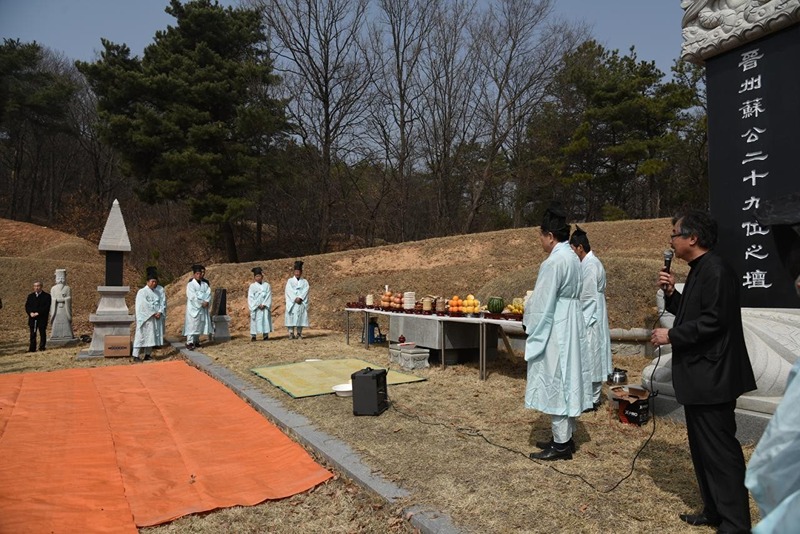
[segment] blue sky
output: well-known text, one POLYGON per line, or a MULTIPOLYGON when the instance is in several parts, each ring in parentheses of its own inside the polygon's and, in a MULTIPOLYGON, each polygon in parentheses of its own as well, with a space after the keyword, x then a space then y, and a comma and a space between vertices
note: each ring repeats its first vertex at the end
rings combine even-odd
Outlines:
MULTIPOLYGON (((163 11, 168 0, 0 0, 0 38, 18 38, 25 42, 34 41, 63 53, 71 59, 92 60, 101 48, 100 38, 105 37, 116 43, 126 43, 137 56, 151 42, 156 30, 162 29, 175 21, 163 11)), ((594 37, 607 48, 620 50, 625 54, 633 44, 640 60, 654 60, 661 70, 668 73, 673 61, 680 55, 682 11, 679 0, 555 0, 557 13, 567 18, 583 20, 592 26, 594 37)), ((223 0, 224 5, 236 5, 236 0, 223 0)))
POLYGON ((567 18, 583 20, 591 26, 594 38, 608 49, 618 49, 625 55, 633 45, 639 60, 655 61, 658 68, 668 74, 675 59, 679 57, 682 40, 681 25, 683 10, 680 6, 680 0, 555 0, 556 12, 567 18))

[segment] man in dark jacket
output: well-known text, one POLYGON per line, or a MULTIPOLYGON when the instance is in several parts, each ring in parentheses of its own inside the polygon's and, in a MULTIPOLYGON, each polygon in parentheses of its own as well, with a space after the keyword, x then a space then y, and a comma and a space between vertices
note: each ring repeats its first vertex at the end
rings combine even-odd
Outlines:
POLYGON ((690 270, 682 293, 675 290, 673 274, 663 271, 659 274, 659 285, 665 292, 667 310, 676 315, 672 329, 658 328, 653 331, 651 340, 655 346, 671 344, 673 384, 677 401, 684 406, 689 446, 704 508, 700 514, 680 514, 681 519, 689 524, 718 526, 720 532, 750 532, 751 523, 747 490, 744 485, 745 463, 740 444, 736 437, 735 407, 737 398, 744 393, 757 388, 744 340, 739 297, 740 279, 729 265, 712 250, 717 240, 717 223, 705 212, 691 211, 673 220, 673 231, 670 240, 676 256, 689 264, 690 270))
POLYGON ((38 329, 40 339, 39 350, 43 352, 46 348, 46 334, 48 319, 51 303, 51 296, 42 289, 42 283, 38 281, 33 283, 33 292, 28 295, 25 306, 30 332, 30 342, 28 352, 36 352, 36 333, 38 329))

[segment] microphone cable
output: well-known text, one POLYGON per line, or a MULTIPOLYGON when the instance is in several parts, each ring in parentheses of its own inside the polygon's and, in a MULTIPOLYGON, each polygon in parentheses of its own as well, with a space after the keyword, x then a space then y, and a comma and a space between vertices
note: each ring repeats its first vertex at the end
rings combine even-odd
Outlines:
MULTIPOLYGON (((528 454, 518 450, 490 440, 481 430, 463 426, 457 426, 439 421, 424 421, 421 416, 400 409, 395 402, 389 399, 389 405, 392 410, 405 417, 415 419, 423 425, 436 426, 453 429, 458 433, 470 437, 480 437, 487 443, 493 446, 521 456, 528 460, 541 466, 546 467, 563 476, 574 478, 581 481, 596 492, 606 494, 615 490, 626 480, 631 477, 635 469, 635 463, 642 452, 652 439, 656 430, 655 406, 654 398, 659 393, 650 391, 650 409, 653 424, 650 434, 634 455, 628 473, 607 489, 601 489, 580 474, 564 471, 549 463, 530 458, 528 454)), ((652 388, 654 375, 661 358, 661 346, 657 346, 658 353, 655 365, 651 374, 650 383, 652 388)), ((662 318, 666 310, 666 305, 654 322, 652 330, 662 318)))
POLYGON ((521 456, 527 460, 544 467, 546 467, 564 476, 578 479, 598 493, 609 493, 613 491, 625 480, 631 476, 634 470, 635 462, 641 452, 654 433, 654 429, 644 445, 638 450, 633 459, 630 470, 628 473, 608 489, 601 489, 580 474, 563 471, 554 466, 553 464, 530 458, 529 454, 493 441, 487 437, 482 431, 474 428, 457 426, 439 421, 424 421, 421 416, 403 410, 397 407, 396 402, 392 401, 389 403, 391 409, 399 414, 408 418, 415 419, 423 425, 436 426, 453 429, 458 433, 470 437, 479 437, 490 445, 521 456))
MULTIPOLYGON (((658 397, 658 391, 651 391, 650 392, 650 410, 652 423, 652 428, 650 434, 635 454, 632 460, 629 472, 608 490, 603 491, 603 493, 608 493, 616 489, 621 483, 632 475, 634 471, 636 461, 642 452, 650 442, 655 434, 656 428, 655 397, 658 397)), ((649 382, 651 388, 654 388, 654 376, 660 362, 662 354, 661 345, 656 348, 657 354, 656 359, 651 374, 649 382)), ((664 307, 654 321, 651 331, 657 326, 666 311, 666 302, 664 307)))

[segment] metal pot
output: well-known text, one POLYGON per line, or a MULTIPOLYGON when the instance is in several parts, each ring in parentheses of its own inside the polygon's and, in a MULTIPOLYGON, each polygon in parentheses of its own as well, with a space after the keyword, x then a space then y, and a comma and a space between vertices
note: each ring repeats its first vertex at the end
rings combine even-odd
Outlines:
POLYGON ((623 369, 615 368, 613 372, 607 375, 608 379, 607 383, 611 385, 627 385, 627 371, 623 369))

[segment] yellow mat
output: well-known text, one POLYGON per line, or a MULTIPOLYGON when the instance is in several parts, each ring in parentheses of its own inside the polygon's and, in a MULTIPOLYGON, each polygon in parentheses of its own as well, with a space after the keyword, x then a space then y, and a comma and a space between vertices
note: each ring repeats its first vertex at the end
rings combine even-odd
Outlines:
MULTIPOLYGON (((375 369, 383 368, 363 360, 351 358, 349 359, 321 360, 314 360, 255 368, 250 371, 265 379, 295 398, 314 396, 333 393, 332 389, 334 385, 350 382, 352 374, 368 367, 375 369)), ((409 374, 389 370, 387 374, 387 385, 391 385, 421 381, 426 379, 409 374)))

